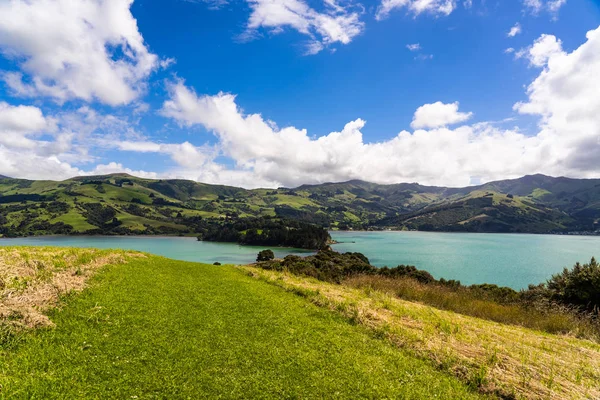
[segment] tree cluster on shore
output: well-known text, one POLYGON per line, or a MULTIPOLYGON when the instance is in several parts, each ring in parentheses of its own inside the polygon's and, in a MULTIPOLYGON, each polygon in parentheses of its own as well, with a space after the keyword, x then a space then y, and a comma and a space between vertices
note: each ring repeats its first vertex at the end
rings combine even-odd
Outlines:
POLYGON ((302 221, 263 217, 261 218, 247 218, 206 223, 200 231, 198 239, 204 241, 231 242, 247 245, 282 246, 318 250, 326 248, 332 239, 327 230, 321 227, 302 221))

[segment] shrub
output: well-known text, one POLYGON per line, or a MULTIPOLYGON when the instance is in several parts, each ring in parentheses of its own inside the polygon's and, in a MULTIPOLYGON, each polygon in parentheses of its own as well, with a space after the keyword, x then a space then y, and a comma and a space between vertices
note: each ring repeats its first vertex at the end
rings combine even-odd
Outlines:
POLYGON ((595 310, 600 308, 600 265, 593 257, 589 263, 581 265, 579 262, 570 270, 565 268, 562 273, 553 275, 546 285, 551 299, 567 304, 573 305, 590 310, 595 310))
POLYGON ((267 261, 273 260, 275 256, 274 255, 273 251, 269 249, 265 250, 263 250, 258 253, 256 261, 258 262, 267 261))

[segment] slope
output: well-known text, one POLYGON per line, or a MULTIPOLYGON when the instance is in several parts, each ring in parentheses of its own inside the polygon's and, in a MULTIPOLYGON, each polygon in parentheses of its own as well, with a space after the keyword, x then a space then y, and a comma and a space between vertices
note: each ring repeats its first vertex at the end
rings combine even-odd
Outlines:
POLYGON ((0 383, 3 397, 14 398, 388 398, 427 399, 435 397, 468 399, 477 397, 455 378, 436 369, 433 364, 372 337, 364 327, 349 324, 345 319, 278 288, 253 279, 238 269, 175 261, 149 255, 145 258, 130 258, 127 262, 104 267, 81 295, 69 297, 60 309, 49 314, 56 328, 26 333, 16 344, 0 347, 0 383))
POLYGON ((591 232, 600 230, 600 180, 560 178, 536 175, 462 188, 433 187, 410 183, 383 185, 356 180, 345 182, 301 186, 297 188, 259 189, 250 190, 220 185, 212 185, 179 179, 167 180, 142 179, 123 174, 79 177, 60 182, 50 181, 32 181, 0 177, 0 234, 7 236, 86 233, 121 234, 196 234, 202 231, 207 221, 234 220, 249 217, 271 217, 300 220, 331 229, 398 229, 448 231, 553 233, 580 231, 591 232))

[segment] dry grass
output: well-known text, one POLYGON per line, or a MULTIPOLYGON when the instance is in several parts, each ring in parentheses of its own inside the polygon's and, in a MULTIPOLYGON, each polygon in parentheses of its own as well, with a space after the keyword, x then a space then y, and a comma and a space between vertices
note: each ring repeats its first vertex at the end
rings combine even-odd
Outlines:
POLYGON ((498 323, 399 299, 384 292, 368 288, 360 289, 327 283, 282 272, 264 270, 251 267, 240 267, 255 277, 306 297, 316 304, 337 311, 353 321, 369 327, 375 334, 434 362, 443 369, 449 371, 483 392, 506 398, 551 399, 600 399, 600 344, 566 335, 552 335, 517 326, 498 323))
POLYGON ((547 304, 531 307, 516 303, 503 304, 473 292, 470 288, 452 288, 441 285, 424 284, 407 277, 390 278, 373 275, 358 275, 345 280, 343 284, 356 288, 363 289, 369 288, 390 294, 406 300, 420 302, 438 308, 506 324, 512 324, 556 334, 566 334, 577 337, 592 340, 600 343, 600 322, 590 316, 564 306, 547 304))
POLYGON ((123 251, 40 247, 33 248, 21 247, 6 247, 0 249, 0 325, 16 328, 32 328, 53 325, 44 312, 49 308, 57 305, 61 297, 72 292, 80 291, 85 288, 88 278, 101 267, 108 264, 121 263, 125 262, 128 257, 139 256, 144 254, 123 251))

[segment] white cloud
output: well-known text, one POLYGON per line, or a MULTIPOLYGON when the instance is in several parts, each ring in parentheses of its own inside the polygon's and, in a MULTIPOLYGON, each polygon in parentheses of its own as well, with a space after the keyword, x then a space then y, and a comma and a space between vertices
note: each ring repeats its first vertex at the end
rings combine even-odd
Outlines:
POLYGON ((516 58, 521 58, 526 57, 532 66, 540 67, 545 66, 549 59, 557 55, 563 54, 561 41, 552 35, 542 34, 534 43, 534 44, 524 49, 519 50, 516 54, 516 58))
POLYGON ((230 94, 198 95, 181 81, 170 85, 170 99, 164 103, 162 113, 184 126, 201 125, 216 135, 221 153, 236 163, 230 170, 211 161, 200 168, 181 171, 188 176, 219 178, 218 182, 229 182, 227 176, 244 176, 246 186, 262 186, 271 181, 270 186, 293 186, 305 183, 362 179, 384 183, 415 181, 426 184, 458 186, 469 185, 475 176, 482 182, 498 179, 514 178, 533 173, 544 173, 557 176, 600 177, 600 97, 596 94, 600 83, 600 28, 587 34, 588 41, 570 54, 561 50, 559 39, 543 36, 530 47, 527 54, 542 71, 528 88, 528 100, 515 105, 516 112, 540 116, 540 128, 536 134, 525 134, 517 128, 505 129, 494 123, 477 123, 450 129, 447 125, 464 122, 471 117, 471 113, 459 112, 458 103, 444 104, 440 102, 422 106, 415 113, 412 132, 402 131, 396 136, 378 143, 366 143, 361 132, 366 122, 358 118, 348 123, 339 131, 316 137, 306 131, 291 126, 280 128, 258 114, 246 114, 237 106, 235 96, 230 94))
POLYGON ((534 65, 542 68, 542 72, 527 88, 528 101, 517 103, 514 108, 521 113, 541 116, 539 137, 545 139, 547 157, 554 162, 557 170, 579 176, 598 176, 600 172, 600 119, 600 98, 597 91, 600 86, 600 27, 587 33, 587 42, 569 54, 561 49, 561 42, 552 36, 544 35, 537 40, 530 50, 530 59, 534 65))
POLYGON ((364 30, 364 23, 360 19, 360 13, 356 11, 351 11, 350 7, 343 7, 334 0, 325 0, 325 10, 318 12, 302 0, 247 0, 252 10, 247 25, 247 29, 243 37, 248 38, 254 38, 260 28, 264 28, 273 33, 279 33, 287 26, 310 38, 305 54, 316 54, 326 47, 336 43, 348 44, 364 30))
POLYGON ((78 171, 78 175, 105 175, 115 173, 127 173, 131 175, 143 178, 151 179, 155 179, 161 177, 159 173, 153 172, 149 172, 142 170, 134 170, 124 167, 121 163, 111 162, 107 164, 100 164, 96 166, 91 170, 87 171, 78 171))
POLYGON ((182 176, 182 171, 203 170, 212 171, 208 178, 214 178, 215 171, 221 171, 225 169, 213 163, 213 159, 218 155, 218 149, 211 146, 195 146, 188 142, 180 143, 155 143, 136 132, 126 120, 110 115, 102 114, 88 107, 82 107, 75 112, 60 113, 52 117, 45 116, 38 107, 20 105, 16 106, 0 101, 0 174, 19 178, 59 180, 81 175, 90 175, 123 172, 147 178, 166 177, 176 178, 182 176), (106 149, 114 149, 122 151, 147 152, 169 155, 177 166, 171 170, 159 173, 140 170, 132 170, 116 162, 92 165, 100 159, 93 154, 106 149))
POLYGON ((170 155, 173 160, 180 166, 186 168, 200 168, 213 161, 218 155, 218 149, 210 146, 206 146, 198 147, 193 145, 187 141, 179 144, 169 143, 159 143, 151 141, 117 141, 105 143, 106 147, 113 147, 123 151, 128 151, 146 153, 160 153, 170 155))
POLYGON ((16 106, 0 101, 0 174, 10 176, 49 178, 53 176, 62 176, 66 174, 76 174, 77 170, 66 163, 59 161, 56 155, 61 153, 70 147, 70 136, 66 134, 58 134, 55 120, 45 117, 40 109, 36 107, 21 105, 16 106), (39 137, 45 134, 54 136, 54 140, 43 140, 39 137))
MULTIPOLYGON (((91 101, 95 99, 110 105, 118 105, 130 103, 144 91, 146 79, 159 64, 158 57, 148 50, 129 9, 133 0, 11 0, 0 2, 0 51, 19 65, 21 71, 5 73, 3 78, 15 94, 22 96, 49 96, 60 102, 75 98, 91 101)), ((164 60, 162 66, 167 66, 170 61, 164 60)))
POLYGON ((552 13, 557 13, 562 6, 566 4, 567 0, 551 0, 547 2, 547 4, 548 10, 552 13))
POLYGON ((464 122, 471 118, 472 113, 464 113, 458 111, 459 106, 458 102, 446 104, 439 101, 431 104, 426 104, 418 108, 414 114, 413 120, 410 127, 417 129, 422 128, 435 128, 464 122))
POLYGON ((517 35, 521 33, 522 29, 520 24, 518 23, 516 23, 509 31, 507 34, 508 37, 514 37, 517 35))
POLYGON ((362 133, 366 122, 359 118, 349 122, 338 131, 316 136, 293 126, 279 128, 276 124, 260 115, 243 113, 232 94, 199 95, 180 81, 169 85, 169 99, 164 102, 161 113, 184 126, 202 126, 214 134, 218 142, 214 145, 195 145, 191 143, 159 143, 140 134, 124 119, 83 107, 76 112, 46 116, 38 107, 0 103, 0 174, 31 178, 61 179, 76 175, 124 171, 147 177, 179 177, 213 183, 225 183, 247 187, 266 186, 294 186, 305 183, 362 179, 384 183, 415 181, 425 184, 461 186, 470 184, 475 176, 483 182, 496 179, 513 178, 532 173, 586 177, 600 177, 600 98, 597 93, 600 82, 600 28, 588 33, 586 42, 570 53, 563 50, 560 39, 544 34, 522 53, 541 73, 527 88, 527 98, 513 107, 519 113, 539 117, 539 131, 525 134, 517 128, 503 129, 493 123, 464 124, 472 114, 459 111, 459 102, 426 104, 415 111, 412 133, 404 130, 387 140, 375 143, 365 142, 362 133), (103 162, 99 165, 90 165, 99 161, 93 154, 96 147, 132 152, 158 153, 170 156, 176 165, 167 171, 155 172, 129 170, 119 163, 103 162), (229 157, 232 166, 219 165, 217 157, 229 157), (462 123, 456 129, 447 126, 462 123))
POLYGON ((526 8, 535 13, 538 13, 543 7, 543 5, 542 0, 524 0, 523 2, 526 8))
POLYGON ((421 47, 419 43, 414 43, 416 44, 408 44, 406 45, 407 49, 414 52, 415 51, 417 51, 421 49, 421 47))
MULTIPOLYGON (((393 10, 405 8, 415 15, 419 15, 425 13, 436 15, 444 15, 446 16, 452 13, 456 7, 456 0, 382 0, 382 1, 376 12, 376 19, 379 20, 385 19, 393 10)), ((471 3, 469 1, 466 6, 470 7, 471 3)))
POLYGON ((172 65, 176 64, 176 59, 174 58, 168 57, 170 58, 167 58, 160 60, 159 64, 160 68, 165 69, 167 69, 172 65))
POLYGON ((5 102, 0 102, 0 127, 3 133, 12 132, 26 135, 47 129, 53 125, 53 124, 44 117, 42 111, 37 107, 21 105, 17 106, 12 106, 5 102))
POLYGON ((542 11, 547 11, 556 19, 558 12, 562 6, 566 4, 567 0, 524 0, 523 2, 526 9, 535 15, 539 14, 542 11))
POLYGON ((516 51, 515 50, 514 48, 508 48, 504 50, 504 53, 507 54, 512 54, 516 51))
POLYGON ((515 176, 533 158, 529 157, 527 143, 535 140, 513 131, 501 131, 488 124, 465 126, 452 130, 445 128, 418 130, 413 133, 402 131, 395 137, 382 143, 364 143, 361 131, 366 122, 360 119, 350 122, 340 131, 316 138, 311 138, 306 131, 294 127, 274 128, 258 114, 244 114, 235 103, 235 96, 223 93, 213 96, 199 96, 179 81, 171 87, 172 98, 164 104, 163 114, 174 118, 184 126, 201 125, 215 133, 224 154, 235 161, 237 170, 278 185, 295 186, 303 183, 363 179, 379 182, 417 181, 434 184, 468 185, 471 176, 494 177, 505 175, 515 176), (502 158, 498 158, 495 154, 503 154, 502 158))

